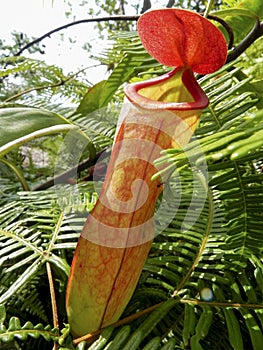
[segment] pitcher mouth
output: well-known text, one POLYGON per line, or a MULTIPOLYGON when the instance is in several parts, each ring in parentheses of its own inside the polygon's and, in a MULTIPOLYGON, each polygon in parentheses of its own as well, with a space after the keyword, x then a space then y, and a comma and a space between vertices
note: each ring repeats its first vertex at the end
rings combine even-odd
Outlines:
POLYGON ((199 85, 195 78, 191 69, 187 68, 178 67, 167 73, 152 79, 145 81, 129 84, 124 88, 124 92, 126 96, 131 102, 136 104, 145 109, 164 110, 176 110, 181 111, 196 110, 200 110, 205 108, 208 106, 209 102, 208 98, 205 93, 199 85), (188 91, 192 97, 193 101, 172 102, 168 102, 157 100, 152 99, 144 96, 139 91, 148 87, 154 86, 163 82, 167 81, 180 71, 182 69, 182 83, 188 91))

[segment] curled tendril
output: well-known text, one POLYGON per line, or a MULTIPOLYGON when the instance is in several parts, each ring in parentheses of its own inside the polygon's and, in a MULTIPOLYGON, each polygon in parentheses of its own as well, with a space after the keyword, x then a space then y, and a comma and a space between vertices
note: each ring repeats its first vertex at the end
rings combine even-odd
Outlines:
POLYGON ((234 41, 234 35, 231 27, 221 18, 217 16, 213 15, 208 15, 207 18, 215 21, 221 24, 226 30, 228 34, 229 41, 228 44, 228 49, 231 49, 233 47, 234 41))
POLYGON ((263 30, 263 24, 261 24, 258 18, 257 19, 252 29, 251 30, 241 42, 234 48, 232 52, 228 55, 226 63, 230 62, 234 60, 240 56, 249 46, 255 42, 255 40, 262 36, 263 30))

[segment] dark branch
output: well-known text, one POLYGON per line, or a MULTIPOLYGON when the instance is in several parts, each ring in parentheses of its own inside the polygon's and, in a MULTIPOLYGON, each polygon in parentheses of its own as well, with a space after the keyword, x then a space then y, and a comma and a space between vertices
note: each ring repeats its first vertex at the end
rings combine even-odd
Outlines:
POLYGON ((84 19, 72 22, 56 28, 46 33, 40 37, 32 41, 20 49, 14 56, 19 56, 27 49, 39 42, 55 33, 68 28, 79 24, 96 22, 111 21, 137 21, 139 17, 139 15, 127 16, 129 15, 117 15, 115 16, 109 16, 92 18, 88 19, 84 19))
POLYGON ((125 1, 124 0, 120 0, 120 11, 122 15, 125 15, 125 8, 124 3, 125 1))
POLYGON ((231 49, 233 45, 234 41, 234 37, 233 32, 230 26, 221 18, 214 15, 208 15, 207 19, 211 19, 220 23, 226 30, 228 34, 229 39, 228 48, 229 49, 231 49))
POLYGON ((166 6, 168 8, 172 8, 175 3, 175 0, 169 0, 166 6))
POLYGON ((151 6, 151 0, 144 0, 142 9, 141 10, 141 14, 145 13, 147 11, 151 8, 152 4, 151 6))
POLYGON ((75 166, 59 175, 45 182, 34 188, 34 192, 35 191, 45 190, 55 185, 56 184, 68 184, 70 178, 75 176, 76 174, 93 166, 98 160, 101 156, 102 154, 106 155, 105 150, 104 148, 102 151, 98 152, 94 158, 89 158, 81 162, 75 166))
MULTIPOLYGON (((54 29, 50 31, 38 38, 32 41, 20 49, 14 56, 19 56, 25 50, 46 38, 57 32, 79 24, 86 23, 96 22, 111 21, 137 21, 141 15, 131 15, 133 16, 125 15, 116 15, 112 16, 99 17, 87 19, 80 20, 73 22, 67 24, 54 29)), ((263 22, 261 23, 257 21, 254 26, 250 33, 244 38, 238 46, 236 46, 228 56, 227 61, 228 62, 232 61, 239 57, 249 46, 261 36, 263 35, 263 22)), ((233 34, 231 28, 227 25, 225 21, 213 15, 209 15, 209 18, 217 21, 221 23, 227 31, 229 36, 229 49, 233 43, 233 34)), ((150 6, 150 0, 145 0, 144 3, 150 6)))

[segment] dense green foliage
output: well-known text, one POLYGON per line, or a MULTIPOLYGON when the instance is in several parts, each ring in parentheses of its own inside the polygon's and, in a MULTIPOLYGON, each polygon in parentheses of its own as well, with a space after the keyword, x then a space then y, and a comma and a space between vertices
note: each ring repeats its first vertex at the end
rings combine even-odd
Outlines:
MULTIPOLYGON (((181 198, 171 196, 162 220, 169 218, 170 224, 155 240, 135 292, 122 317, 123 323, 106 329, 97 337, 72 341, 65 313, 65 290, 72 258, 80 232, 88 213, 96 202, 105 170, 102 166, 93 180, 92 168, 104 150, 109 148, 113 140, 118 112, 123 100, 122 87, 126 83, 145 79, 167 71, 144 51, 135 32, 113 32, 113 47, 102 53, 98 60, 112 68, 109 78, 92 87, 75 73, 67 77, 59 67, 49 66, 37 60, 21 57, 1 56, 0 165, 0 349, 111 349, 129 350, 144 349, 190 349, 261 350, 263 342, 263 237, 262 233, 263 215, 263 110, 263 60, 262 56, 263 40, 262 35, 241 55, 214 74, 197 78, 210 99, 210 105, 203 113, 195 136, 184 150, 167 150, 157 162, 170 161, 165 171, 172 175, 168 188, 172 193, 176 190, 181 198), (139 312, 151 307, 146 313, 139 312)), ((243 40, 258 19, 252 11, 263 17, 261 1, 246 1, 246 10, 238 1, 228 0, 223 3, 216 15, 224 19, 233 28, 235 47, 243 40)))

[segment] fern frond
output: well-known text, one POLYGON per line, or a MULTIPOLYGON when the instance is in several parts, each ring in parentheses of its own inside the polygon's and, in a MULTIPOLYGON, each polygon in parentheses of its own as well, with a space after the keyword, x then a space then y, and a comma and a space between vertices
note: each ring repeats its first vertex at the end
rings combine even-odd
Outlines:
POLYGON ((97 152, 106 148, 110 146, 113 142, 114 137, 117 123, 117 119, 119 114, 119 109, 111 105, 106 108, 102 108, 89 114, 79 115, 72 115, 71 120, 83 130, 90 138, 97 152))
POLYGON ((3 324, 1 325, 0 338, 0 342, 4 344, 15 341, 13 339, 18 339, 22 341, 26 341, 30 337, 37 338, 41 336, 47 341, 53 340, 57 340, 58 336, 58 330, 54 328, 52 329, 49 325, 44 327, 41 323, 34 326, 31 322, 26 322, 22 327, 18 318, 14 317, 11 317, 7 327, 3 324))
POLYGON ((85 94, 88 84, 87 82, 76 79, 78 72, 72 75, 65 75, 62 69, 53 65, 49 65, 42 61, 21 57, 9 57, 1 60, 3 65, 9 67, 6 69, 0 70, 0 77, 4 78, 13 76, 13 81, 11 85, 3 79, 3 84, 9 84, 9 89, 1 89, 0 100, 6 102, 11 101, 15 101, 18 103, 23 103, 29 106, 45 107, 50 103, 56 101, 58 104, 59 98, 61 103, 61 99, 71 104, 75 102, 85 94), (4 91, 8 91, 8 96, 4 95, 4 91), (20 78, 19 79, 16 85, 16 78, 20 78))
POLYGON ((49 260, 59 287, 64 289, 69 271, 69 265, 80 233, 88 213, 94 205, 97 198, 93 185, 89 184, 76 185, 74 189, 69 186, 61 188, 55 187, 49 191, 29 192, 21 192, 17 200, 8 204, 0 209, 0 260, 1 266, 0 270, 1 276, 0 297, 1 303, 8 304, 8 310, 14 310, 20 305, 19 309, 26 310, 26 315, 34 315, 39 319, 46 321, 45 314, 47 315, 47 300, 43 296, 43 285, 48 285, 45 262, 49 260), (62 200, 65 195, 65 191, 72 192, 72 196, 69 196, 66 202, 62 200), (32 300, 38 300, 34 304, 32 300))

